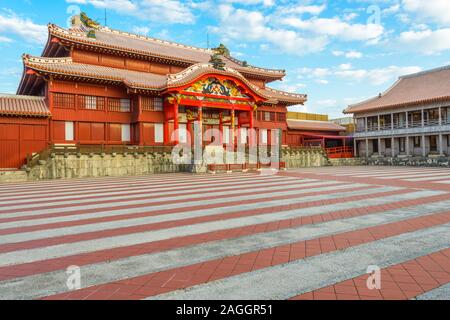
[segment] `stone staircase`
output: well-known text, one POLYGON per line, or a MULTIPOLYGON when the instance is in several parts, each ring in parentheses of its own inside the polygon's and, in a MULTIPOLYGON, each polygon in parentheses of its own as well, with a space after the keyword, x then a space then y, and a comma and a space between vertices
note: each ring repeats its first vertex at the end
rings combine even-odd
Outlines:
POLYGON ((2 183, 15 182, 23 182, 28 181, 28 176, 26 171, 24 170, 17 170, 13 169, 15 170, 0 170, 0 184, 2 183))

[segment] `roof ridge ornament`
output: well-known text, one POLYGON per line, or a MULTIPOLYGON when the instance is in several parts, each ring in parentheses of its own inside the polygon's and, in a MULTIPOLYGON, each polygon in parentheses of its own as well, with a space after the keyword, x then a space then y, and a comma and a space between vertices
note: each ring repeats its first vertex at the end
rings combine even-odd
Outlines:
POLYGON ((225 45, 221 43, 217 48, 213 48, 212 51, 216 54, 221 55, 227 57, 231 57, 230 51, 229 50, 225 45))
POLYGON ((85 12, 81 12, 79 16, 81 21, 86 27, 94 29, 98 29, 100 28, 100 24, 97 22, 88 17, 86 13, 85 12))
POLYGON ((225 66, 226 64, 222 59, 220 54, 216 53, 212 55, 210 60, 209 63, 216 69, 221 70, 225 70, 225 66))

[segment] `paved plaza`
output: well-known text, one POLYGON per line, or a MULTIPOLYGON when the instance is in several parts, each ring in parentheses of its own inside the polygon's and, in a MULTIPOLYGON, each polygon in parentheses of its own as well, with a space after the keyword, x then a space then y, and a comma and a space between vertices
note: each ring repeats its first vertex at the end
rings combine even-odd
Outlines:
POLYGON ((206 175, 173 174, 85 180, 48 181, 0 185, 0 299, 331 299, 450 299, 450 170, 444 168, 368 167, 326 167, 283 171, 276 175, 245 173, 206 175), (379 289, 369 289, 367 283, 369 266, 380 268, 379 289))

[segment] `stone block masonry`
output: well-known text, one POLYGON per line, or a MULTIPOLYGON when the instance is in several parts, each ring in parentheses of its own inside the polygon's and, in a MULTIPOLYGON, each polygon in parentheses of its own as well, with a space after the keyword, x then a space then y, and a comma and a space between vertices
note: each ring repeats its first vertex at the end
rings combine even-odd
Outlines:
MULTIPOLYGON (((182 164, 173 164, 171 153, 167 152, 132 153, 123 152, 125 153, 76 153, 54 154, 50 155, 46 160, 39 160, 36 165, 29 168, 26 167, 22 170, 0 172, 0 183, 5 182, 14 182, 56 179, 91 178, 102 177, 137 176, 152 174, 185 172, 200 173, 206 172, 206 163, 198 166, 182 164)), ((322 149, 318 148, 297 148, 283 150, 281 161, 286 162, 287 168, 318 167, 329 165, 328 159, 322 149)))
POLYGON ((124 176, 134 176, 158 173, 173 173, 187 171, 183 165, 177 165, 172 163, 171 153, 163 153, 133 154, 130 153, 116 154, 80 154, 52 155, 47 161, 40 161, 39 165, 32 168, 27 169, 28 175, 28 180, 57 179, 86 178, 111 176, 115 177, 124 176))
POLYGON ((450 167, 450 157, 438 156, 433 157, 429 156, 427 157, 378 157, 360 158, 362 164, 367 165, 371 165, 390 166, 388 165, 397 166, 404 166, 427 167, 450 167))

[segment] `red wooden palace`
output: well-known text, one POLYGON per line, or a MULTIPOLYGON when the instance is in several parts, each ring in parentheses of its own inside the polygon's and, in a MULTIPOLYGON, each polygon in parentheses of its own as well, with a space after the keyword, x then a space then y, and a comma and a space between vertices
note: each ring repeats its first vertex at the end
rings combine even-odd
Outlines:
POLYGON ((85 14, 72 18, 72 28, 66 29, 50 24, 48 41, 41 57, 23 55, 24 71, 16 96, 0 96, 0 168, 17 168, 23 164, 27 154, 41 151, 51 144, 126 144, 144 146, 164 146, 185 140, 188 132, 192 132, 193 122, 199 120, 203 125, 203 130, 214 128, 220 129, 223 134, 223 143, 229 143, 237 128, 242 128, 240 140, 247 143, 246 129, 256 128, 259 143, 270 143, 271 130, 281 130, 283 144, 287 144, 288 130, 286 115, 288 106, 302 104, 307 100, 306 95, 289 93, 269 88, 267 84, 285 77, 285 71, 255 67, 231 57, 225 46, 210 50, 198 48, 114 30, 99 25, 88 18, 85 14), (172 134, 177 128, 180 133, 172 141, 172 134))

